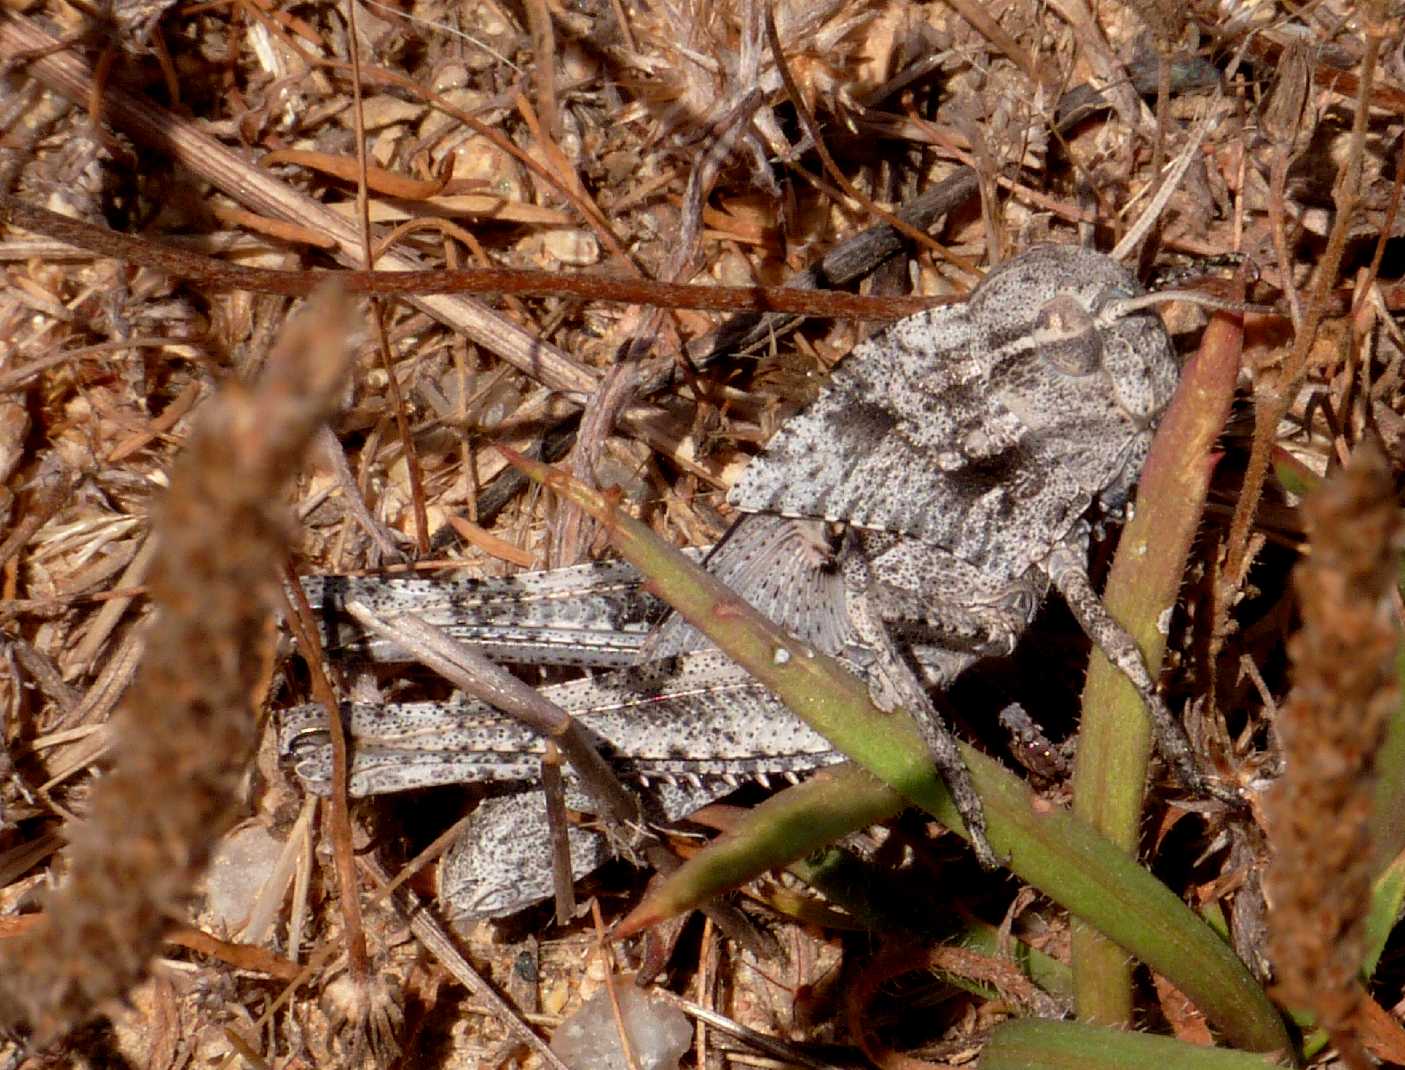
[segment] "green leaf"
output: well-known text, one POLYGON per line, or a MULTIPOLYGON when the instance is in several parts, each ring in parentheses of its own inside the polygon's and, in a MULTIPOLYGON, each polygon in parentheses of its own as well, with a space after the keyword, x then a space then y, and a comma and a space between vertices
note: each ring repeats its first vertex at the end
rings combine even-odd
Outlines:
MULTIPOLYGON (((1281 1019, 1236 955, 1186 905, 1124 852, 1070 814, 1030 792, 1021 780, 968 746, 962 754, 985 807, 990 843, 1014 872, 1171 980, 1237 1045, 1255 1050, 1284 1049, 1289 1042, 1281 1019)), ((890 792, 923 808, 948 827, 964 835, 964 828, 946 787, 935 774, 914 725, 904 714, 880 712, 871 702, 866 687, 835 660, 818 655, 791 638, 702 569, 600 495, 562 473, 513 454, 511 459, 533 477, 580 505, 601 523, 623 556, 650 577, 651 586, 689 621, 774 692, 789 708, 880 779, 884 788, 855 776, 847 800, 833 800, 835 808, 847 807, 849 828, 862 828, 875 812, 897 804, 890 792)), ((823 823, 826 838, 843 823, 836 816, 823 823)))
POLYGON ((1022 1019, 1009 1021, 997 1027, 981 1054, 980 1070, 1256 1070, 1273 1063, 1265 1056, 1187 1044, 1170 1038, 1079 1023, 1022 1019))

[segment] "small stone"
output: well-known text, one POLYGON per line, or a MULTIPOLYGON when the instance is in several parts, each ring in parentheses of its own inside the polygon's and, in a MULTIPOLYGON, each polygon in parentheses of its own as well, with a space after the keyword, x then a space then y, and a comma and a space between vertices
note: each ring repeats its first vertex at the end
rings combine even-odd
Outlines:
MULTIPOLYGON (((625 1028, 638 1070, 675 1070, 692 1043, 693 1030, 685 1016, 673 1007, 650 998, 631 983, 617 981, 615 987, 625 1028)), ((551 1049, 573 1070, 628 1070, 620 1045, 619 1028, 612 1009, 608 990, 602 988, 556 1029, 551 1041, 551 1049)))
POLYGON ((564 265, 577 266, 586 266, 596 263, 600 257, 600 249, 598 239, 588 231, 577 229, 549 231, 543 236, 543 245, 546 252, 564 265))
POLYGON ((363 103, 363 125, 366 130, 380 129, 396 123, 418 121, 427 110, 426 106, 387 95, 377 95, 365 99, 363 103))
POLYGON ((272 873, 283 850, 283 843, 261 825, 250 825, 233 832, 223 840, 216 850, 209 869, 207 907, 215 925, 229 932, 236 932, 244 925, 257 896, 272 873))

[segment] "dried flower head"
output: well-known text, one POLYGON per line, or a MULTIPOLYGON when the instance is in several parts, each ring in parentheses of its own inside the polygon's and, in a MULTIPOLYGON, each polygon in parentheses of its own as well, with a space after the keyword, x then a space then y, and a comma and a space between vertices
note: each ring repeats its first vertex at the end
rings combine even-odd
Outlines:
POLYGON ((1276 993, 1286 1005, 1310 1009, 1341 1044, 1348 1039, 1363 993, 1357 979, 1364 951, 1364 922, 1377 865, 1370 828, 1375 759, 1386 725, 1399 699, 1394 666, 1400 634, 1393 599, 1400 545, 1400 528, 1390 472, 1378 446, 1370 440, 1358 447, 1347 468, 1331 477, 1304 505, 1312 552, 1297 568, 1295 578, 1304 624, 1288 645, 1293 667, 1293 690, 1278 719, 1287 771, 1265 800, 1272 855, 1264 883, 1269 902, 1269 949, 1276 973, 1276 993))

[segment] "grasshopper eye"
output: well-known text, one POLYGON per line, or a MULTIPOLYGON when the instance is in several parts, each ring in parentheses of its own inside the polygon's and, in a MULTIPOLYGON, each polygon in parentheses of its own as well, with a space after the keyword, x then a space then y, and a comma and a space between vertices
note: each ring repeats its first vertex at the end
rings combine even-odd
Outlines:
POLYGON ((1073 377, 1086 376, 1099 369, 1102 362, 1102 339, 1094 318, 1073 294, 1065 292, 1057 295, 1040 309, 1032 335, 1040 356, 1060 373, 1073 377))

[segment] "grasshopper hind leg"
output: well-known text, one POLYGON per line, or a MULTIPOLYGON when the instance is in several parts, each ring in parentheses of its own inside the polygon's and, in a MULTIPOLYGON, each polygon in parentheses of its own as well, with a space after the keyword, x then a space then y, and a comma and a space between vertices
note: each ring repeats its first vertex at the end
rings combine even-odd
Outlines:
MULTIPOLYGON (((484 799, 439 865, 438 896, 456 920, 502 917, 524 909, 553 895, 553 865, 544 795, 539 791, 528 791, 484 799)), ((603 864, 610 856, 604 836, 576 825, 568 828, 573 882, 603 864)))

